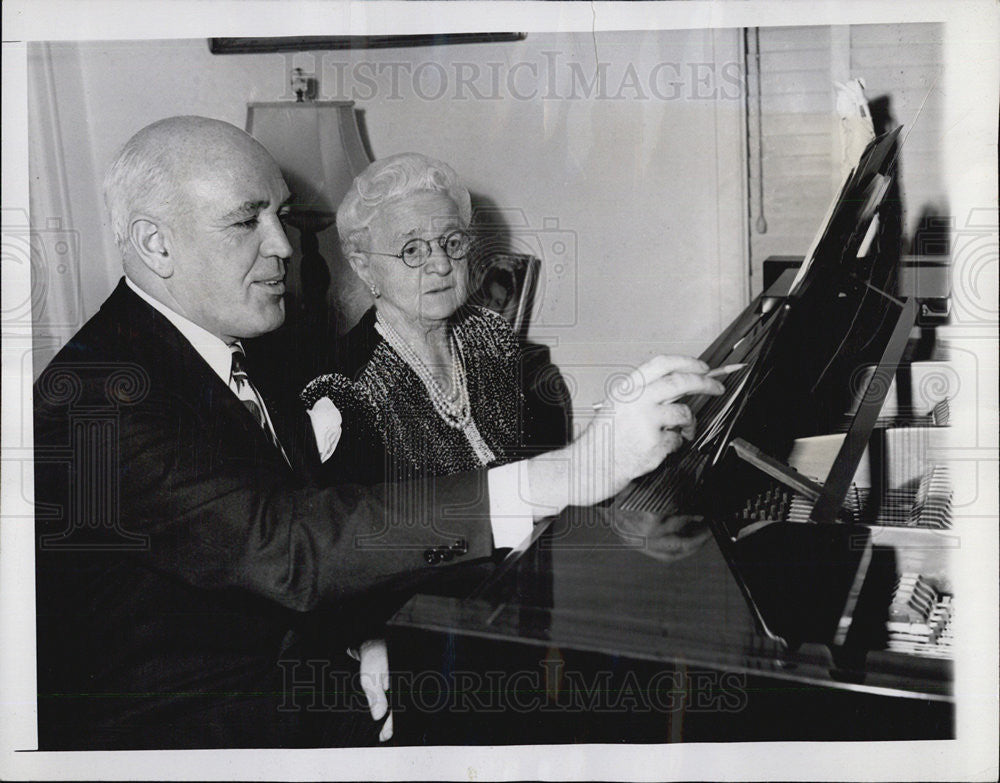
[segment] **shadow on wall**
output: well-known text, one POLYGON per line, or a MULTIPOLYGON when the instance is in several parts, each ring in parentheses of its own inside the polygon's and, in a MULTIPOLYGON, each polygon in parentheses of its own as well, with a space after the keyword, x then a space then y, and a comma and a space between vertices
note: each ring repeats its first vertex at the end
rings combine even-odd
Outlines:
MULTIPOLYGON (((951 251, 950 242, 950 231, 954 224, 954 217, 948 214, 947 204, 943 202, 922 204, 912 236, 908 237, 903 235, 901 222, 900 227, 901 250, 904 255, 949 257, 951 251)), ((890 95, 882 95, 869 102, 875 133, 880 135, 894 128, 898 123, 892 112, 890 95)), ((899 184, 903 179, 904 173, 901 168, 901 160, 897 160, 897 178, 892 190, 887 196, 887 201, 902 206, 899 184)))

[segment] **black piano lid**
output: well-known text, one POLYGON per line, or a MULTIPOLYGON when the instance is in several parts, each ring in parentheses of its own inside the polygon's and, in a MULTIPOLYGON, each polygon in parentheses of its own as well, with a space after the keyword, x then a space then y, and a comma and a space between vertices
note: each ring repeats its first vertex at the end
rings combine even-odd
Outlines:
MULTIPOLYGON (((731 449, 733 439, 742 438, 778 462, 786 461, 795 439, 837 431, 844 412, 851 408, 851 398, 862 398, 841 448, 822 484, 810 518, 816 522, 835 522, 868 440, 915 318, 915 306, 876 286, 870 278, 879 265, 856 256, 883 202, 894 173, 901 126, 870 143, 835 199, 814 249, 778 311, 771 315, 723 435, 712 445, 714 469, 707 479, 705 495, 714 500, 708 509, 715 516, 733 511, 716 500, 751 490, 760 473, 754 468, 748 474, 731 449), (873 374, 862 374, 861 367, 878 367, 873 374), (856 388, 862 378, 866 387, 856 388)), ((723 357, 717 342, 710 350, 713 364, 736 360, 732 356, 723 357)), ((886 251, 876 245, 871 255, 886 251)))
MULTIPOLYGON (((777 462, 786 462, 795 439, 841 430, 842 415, 851 408, 857 411, 841 449, 823 484, 813 510, 812 521, 835 522, 906 342, 916 311, 884 287, 894 279, 897 254, 879 245, 893 218, 891 209, 882 224, 875 221, 894 178, 900 126, 870 143, 834 199, 800 273, 775 307, 775 297, 764 294, 751 303, 700 357, 711 366, 745 362, 750 366, 728 380, 729 393, 720 398, 695 398, 688 401, 701 426, 690 448, 672 456, 656 470, 636 482, 617 499, 621 510, 672 513, 673 507, 704 514, 717 521, 733 514, 732 499, 753 496, 760 472, 742 464, 733 467, 732 441, 741 438, 777 462), (859 372, 859 366, 880 368, 873 374, 859 372), (850 388, 863 380, 868 382, 865 389, 850 388)), ((726 529, 727 538, 738 531, 726 529)))
MULTIPOLYGON (((834 523, 874 424, 914 318, 914 308, 872 284, 867 274, 873 267, 855 258, 886 189, 883 178, 893 174, 898 129, 871 143, 837 198, 815 251, 813 264, 784 303, 765 312, 759 299, 744 311, 701 357, 712 365, 746 361, 747 345, 754 345, 749 367, 730 382, 732 393, 722 398, 699 398, 691 401, 703 431, 715 424, 719 433, 691 448, 670 456, 660 468, 635 483, 614 503, 619 519, 629 514, 701 513, 709 520, 722 553, 756 621, 769 636, 789 642, 833 641, 840 619, 858 595, 868 552, 866 530, 837 524, 772 526, 736 543, 732 521, 742 501, 770 484, 774 478, 739 458, 729 446, 736 437, 745 440, 778 462, 785 462, 796 438, 836 431, 849 407, 850 382, 862 377, 867 381, 856 415, 813 506, 812 521, 834 523), (874 374, 857 374, 855 366, 879 366, 874 374), (811 596, 799 603, 787 599, 796 595, 811 596)), ((540 524, 531 540, 520 546, 476 595, 486 597, 547 527, 540 524)))
POLYGON ((883 185, 885 180, 894 176, 902 126, 896 128, 871 141, 861 155, 857 166, 848 173, 838 193, 834 198, 788 294, 791 299, 803 297, 814 268, 852 268, 858 250, 885 192, 883 185))
MULTIPOLYGON (((722 433, 712 445, 712 465, 695 493, 722 550, 764 630, 795 645, 799 641, 845 642, 846 630, 841 620, 852 615, 872 554, 866 528, 838 524, 841 508, 873 429, 916 317, 915 301, 902 301, 881 286, 893 278, 899 251, 891 222, 899 217, 885 198, 894 180, 899 128, 870 143, 836 198, 817 240, 778 311, 770 316, 722 433), (862 398, 829 471, 815 486, 810 520, 820 525, 770 525, 750 527, 739 504, 764 494, 776 481, 801 495, 803 482, 786 463, 795 439, 839 431, 843 415, 858 397, 862 398), (870 228, 881 212, 885 217, 870 236, 870 228), (753 447, 733 449, 734 440, 753 447), (753 534, 739 536, 744 527, 753 534), (875 364, 875 373, 863 372, 875 364)), ((734 361, 718 357, 722 346, 714 345, 713 364, 734 361)))

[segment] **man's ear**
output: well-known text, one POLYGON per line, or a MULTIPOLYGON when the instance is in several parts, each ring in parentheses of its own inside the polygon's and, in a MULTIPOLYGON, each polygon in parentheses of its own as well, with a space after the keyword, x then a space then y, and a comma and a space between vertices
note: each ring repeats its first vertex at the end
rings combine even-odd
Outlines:
POLYGON ((174 269, 173 260, 167 246, 167 238, 157 222, 147 217, 138 216, 133 218, 129 226, 129 237, 130 243, 138 256, 147 267, 161 278, 168 278, 172 276, 174 269))

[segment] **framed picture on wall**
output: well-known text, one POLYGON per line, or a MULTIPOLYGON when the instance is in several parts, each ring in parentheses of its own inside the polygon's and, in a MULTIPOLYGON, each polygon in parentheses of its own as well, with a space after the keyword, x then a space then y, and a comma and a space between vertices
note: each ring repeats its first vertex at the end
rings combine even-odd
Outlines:
POLYGON ((348 35, 337 36, 231 37, 208 38, 211 54, 251 54, 355 49, 398 48, 458 44, 509 42, 523 40, 527 34, 519 32, 475 32, 465 33, 364 36, 348 35))
POLYGON ((469 300, 470 304, 486 307, 502 315, 520 338, 524 338, 541 260, 532 255, 508 254, 495 254, 480 261, 477 270, 473 273, 474 291, 469 300))

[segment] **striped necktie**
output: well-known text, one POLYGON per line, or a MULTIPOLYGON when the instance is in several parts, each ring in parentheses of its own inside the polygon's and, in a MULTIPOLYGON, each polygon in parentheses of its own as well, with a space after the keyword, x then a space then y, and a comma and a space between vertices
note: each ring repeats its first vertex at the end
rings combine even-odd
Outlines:
POLYGON ((245 363, 246 358, 240 343, 236 342, 230 346, 232 357, 230 380, 230 386, 250 413, 254 416, 258 424, 268 436, 273 444, 282 454, 286 461, 290 463, 271 425, 265 410, 263 401, 247 373, 245 363))

